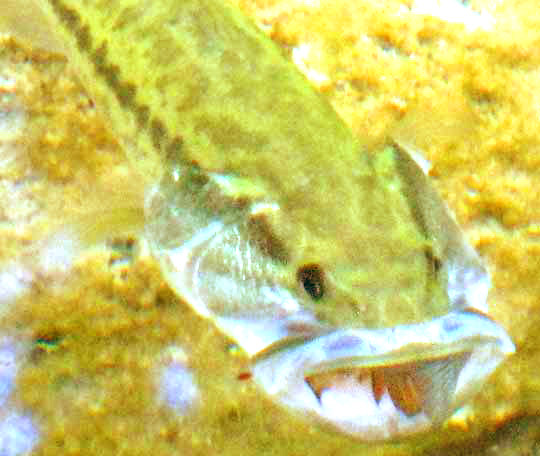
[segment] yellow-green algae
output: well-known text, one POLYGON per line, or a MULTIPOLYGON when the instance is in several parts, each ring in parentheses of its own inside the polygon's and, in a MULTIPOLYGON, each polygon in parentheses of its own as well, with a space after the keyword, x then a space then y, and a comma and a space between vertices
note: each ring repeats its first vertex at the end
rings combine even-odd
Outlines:
MULTIPOLYGON (((375 143, 387 128, 398 128, 402 116, 422 134, 416 135, 432 162, 439 188, 490 264, 495 288, 489 297, 493 316, 509 329, 518 347, 518 355, 504 366, 473 405, 472 421, 452 423, 433 445, 445 445, 447 441, 489 436, 503 421, 519 414, 537 414, 540 406, 536 367, 538 363, 539 231, 537 104, 540 82, 536 69, 539 24, 535 23, 535 2, 507 3, 494 13, 500 22, 493 32, 466 33, 462 26, 445 24, 432 18, 394 15, 399 3, 386 2, 382 7, 338 1, 315 8, 304 3, 269 2, 244 4, 269 24, 274 36, 287 47, 305 41, 327 44, 332 53, 323 52, 332 84, 323 87, 354 130, 375 143), (414 51, 415 59, 392 58, 381 46, 351 47, 367 29, 396 46, 406 42, 414 51), (331 19, 348 10, 355 20, 336 37, 331 19), (426 113, 433 105, 441 119, 451 123, 452 136, 439 131, 426 113), (459 121, 472 115, 476 123, 459 121)), ((97 252, 83 257, 68 283, 52 294, 48 281, 38 282, 32 295, 18 303, 3 324, 22 326, 35 335, 70 334, 53 353, 35 353, 38 362, 20 372, 18 400, 34 409, 45 433, 36 454, 117 454, 121 449, 130 454, 181 452, 220 454, 242 450, 242 454, 349 453, 359 447, 345 439, 324 433, 292 418, 265 401, 253 401, 255 393, 248 382, 239 396, 232 395, 243 360, 228 355, 226 341, 171 296, 154 265, 143 258, 130 267, 108 269, 109 252, 97 252), (163 347, 190 329, 203 343, 187 342, 192 362, 222 378, 221 384, 207 383, 210 398, 230 397, 225 403, 209 399, 195 424, 180 420, 156 406, 147 370, 163 347)), ((43 58, 11 47, 4 65, 20 77, 17 90, 34 134, 25 139, 32 160, 28 166, 42 177, 32 189, 36 197, 57 202, 58 188, 70 199, 60 210, 85 209, 81 194, 97 181, 114 188, 125 172, 121 154, 86 98, 55 59, 43 58), (92 136, 80 136, 91 124, 92 136), (74 152, 81 153, 82 160, 70 160, 74 152), (50 118, 58 128, 51 137, 50 118), (73 149, 62 149, 61 144, 77 146, 73 149)), ((407 445, 367 451, 394 454, 410 454, 415 449, 407 445)), ((5 237, 15 245, 24 241, 8 228, 5 237)), ((25 236, 31 240, 41 234, 29 227, 25 236)), ((448 451, 459 453, 458 442, 448 451)))

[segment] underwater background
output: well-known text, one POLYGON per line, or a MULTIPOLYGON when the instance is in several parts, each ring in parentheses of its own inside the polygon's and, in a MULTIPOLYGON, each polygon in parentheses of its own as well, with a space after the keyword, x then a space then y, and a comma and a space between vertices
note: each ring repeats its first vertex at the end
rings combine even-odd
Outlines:
POLYGON ((264 397, 245 375, 249 361, 213 326, 199 317, 168 288, 157 266, 134 235, 117 236, 100 248, 83 250, 49 234, 68 224, 92 231, 99 210, 113 210, 118 199, 137 192, 137 179, 112 133, 63 56, 53 51, 43 51, 10 34, 0 35, 0 252, 3 267, 0 272, 0 455, 152 454, 334 455, 485 454, 518 455, 540 453, 540 377, 536 372, 540 361, 540 25, 537 1, 457 1, 239 0, 235 3, 258 23, 323 94, 366 146, 376 149, 390 136, 421 150, 430 163, 433 182, 489 268, 493 282, 489 297, 490 315, 508 331, 516 345, 516 353, 496 371, 480 394, 438 431, 420 439, 374 446, 362 444, 290 414, 264 397))

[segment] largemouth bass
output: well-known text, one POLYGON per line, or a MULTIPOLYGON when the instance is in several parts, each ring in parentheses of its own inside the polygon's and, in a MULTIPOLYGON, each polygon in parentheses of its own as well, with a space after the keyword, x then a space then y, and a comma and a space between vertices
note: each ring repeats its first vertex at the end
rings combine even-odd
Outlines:
POLYGON ((395 439, 422 432, 442 423, 477 391, 488 376, 515 348, 504 330, 486 315, 489 276, 409 150, 391 141, 379 150, 366 150, 327 103, 262 32, 226 2, 213 0, 113 1, 27 0, 4 4, 5 14, 24 3, 32 14, 43 16, 55 28, 74 67, 124 148, 146 191, 144 236, 170 287, 199 314, 211 321, 249 356, 253 378, 263 391, 280 404, 364 441, 395 439))

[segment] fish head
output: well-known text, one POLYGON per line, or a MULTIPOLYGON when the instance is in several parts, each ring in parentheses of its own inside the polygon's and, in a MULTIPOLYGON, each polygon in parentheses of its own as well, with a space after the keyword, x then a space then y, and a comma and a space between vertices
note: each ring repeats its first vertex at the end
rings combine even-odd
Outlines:
POLYGON ((159 185, 147 201, 149 244, 172 288, 198 313, 210 320, 252 358, 253 378, 269 396, 290 409, 312 417, 340 431, 366 441, 396 439, 426 431, 441 423, 475 394, 489 375, 515 348, 504 330, 486 315, 489 274, 410 153, 395 143, 368 157, 359 172, 343 173, 348 185, 334 185, 348 205, 339 206, 334 196, 296 191, 281 199, 261 185, 234 175, 179 169, 159 185), (351 187, 358 198, 350 198, 351 187))

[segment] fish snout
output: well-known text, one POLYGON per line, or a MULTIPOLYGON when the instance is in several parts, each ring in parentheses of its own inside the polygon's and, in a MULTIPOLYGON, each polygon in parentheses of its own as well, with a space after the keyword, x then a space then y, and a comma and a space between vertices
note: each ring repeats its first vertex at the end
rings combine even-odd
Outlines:
POLYGON ((253 371, 255 380, 272 398, 295 411, 308 414, 339 431, 366 441, 376 441, 402 438, 426 431, 443 422, 476 393, 487 378, 515 348, 503 328, 484 315, 461 311, 451 313, 424 323, 377 329, 349 329, 330 332, 300 344, 274 351, 256 362, 253 371))

